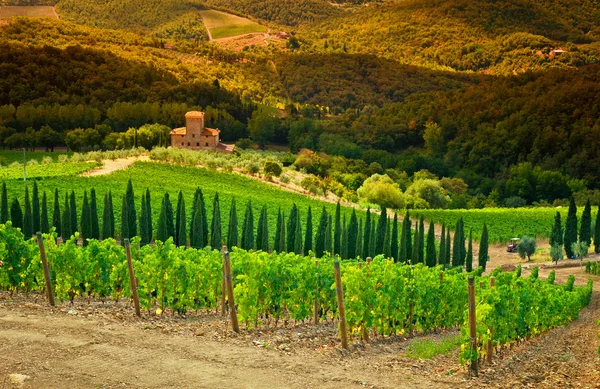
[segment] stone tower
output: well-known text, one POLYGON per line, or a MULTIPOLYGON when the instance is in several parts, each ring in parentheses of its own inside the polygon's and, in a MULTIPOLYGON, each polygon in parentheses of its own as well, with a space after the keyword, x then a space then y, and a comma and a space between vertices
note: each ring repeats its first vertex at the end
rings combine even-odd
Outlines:
POLYGON ((201 133, 204 128, 204 113, 197 111, 190 111, 192 112, 187 112, 185 116, 186 120, 186 127, 188 132, 193 133, 201 133))

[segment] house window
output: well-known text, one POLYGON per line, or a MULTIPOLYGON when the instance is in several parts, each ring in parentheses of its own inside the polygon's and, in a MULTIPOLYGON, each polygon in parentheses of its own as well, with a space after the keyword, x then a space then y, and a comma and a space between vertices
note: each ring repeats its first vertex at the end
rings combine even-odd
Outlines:
POLYGON ((195 138, 195 134, 192 134, 192 138, 195 138))
POLYGON ((188 142, 188 146, 190 146, 190 142, 188 142))
POLYGON ((199 147, 200 143, 198 141, 197 143, 197 147, 199 147))
POLYGON ((204 145, 207 147, 210 145, 207 143, 204 145))
POLYGON ((184 146, 184 142, 182 142, 181 145, 184 146))

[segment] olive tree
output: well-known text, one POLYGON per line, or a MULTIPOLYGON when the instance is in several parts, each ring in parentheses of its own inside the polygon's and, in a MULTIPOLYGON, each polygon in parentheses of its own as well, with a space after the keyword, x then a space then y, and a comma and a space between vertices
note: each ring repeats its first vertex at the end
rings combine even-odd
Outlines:
POLYGON ((518 256, 524 260, 526 256, 528 261, 532 260, 531 259, 531 255, 535 254, 536 248, 536 239, 533 237, 523 236, 517 246, 518 256))

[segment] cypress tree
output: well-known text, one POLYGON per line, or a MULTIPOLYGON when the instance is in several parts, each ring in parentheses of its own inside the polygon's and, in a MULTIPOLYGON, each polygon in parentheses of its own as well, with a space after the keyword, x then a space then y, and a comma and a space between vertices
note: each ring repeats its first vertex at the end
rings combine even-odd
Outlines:
POLYGON ((251 202, 250 200, 247 204, 245 214, 243 227, 242 232, 241 244, 241 248, 245 250, 252 250, 254 243, 254 229, 253 214, 251 202))
POLYGON ((357 256, 359 256, 362 254, 362 250, 363 228, 363 221, 361 218, 359 221, 359 225, 357 237, 356 250, 357 256))
POLYGON ((50 229, 48 215, 47 198, 46 193, 44 190, 42 197, 41 215, 40 224, 40 228, 42 233, 49 233, 50 229))
POLYGON ((279 233, 279 243, 278 241, 279 248, 279 252, 284 253, 282 252, 286 252, 286 223, 284 214, 282 211, 281 218, 281 230, 279 233))
POLYGON ((88 198, 87 191, 84 191, 84 195, 83 199, 81 216, 80 223, 81 238, 84 246, 88 245, 87 239, 91 239, 91 223, 90 210, 88 198))
POLYGON ((55 189, 54 196, 54 200, 53 215, 52 224, 55 229, 57 236, 62 236, 62 225, 59 196, 58 189, 55 189))
POLYGON ((71 214, 69 200, 69 195, 65 192, 65 203, 63 208, 62 219, 62 233, 61 237, 65 240, 69 239, 73 233, 73 230, 71 226, 71 214))
POLYGON ((569 258, 573 258, 574 254, 572 248, 573 243, 577 242, 577 210, 574 199, 575 198, 571 197, 564 235, 564 248, 568 259, 569 258))
POLYGON ((386 229, 386 231, 384 239, 384 254, 385 258, 391 258, 391 225, 392 224, 388 223, 386 229))
POLYGON ((395 211, 392 227, 390 247, 390 252, 392 259, 393 257, 394 262, 398 262, 399 258, 398 235, 398 217, 396 212, 395 211))
POLYGON ((370 248, 371 225, 371 213, 370 208, 368 208, 365 221, 364 233, 363 246, 362 253, 362 257, 366 259, 366 258, 370 256, 369 248, 370 248))
POLYGON ((347 247, 346 258, 350 258, 353 259, 357 257, 356 244, 357 239, 358 235, 358 222, 355 210, 353 210, 350 218, 348 227, 347 236, 347 241, 346 243, 347 247))
POLYGON ((157 232, 156 239, 162 242, 166 242, 169 238, 171 236, 169 232, 167 208, 168 195, 169 194, 165 193, 161 205, 161 210, 159 216, 157 228, 157 232))
POLYGON ((127 207, 128 207, 128 203, 126 195, 125 194, 122 198, 121 222, 121 241, 124 242, 124 239, 129 238, 131 235, 129 231, 129 228, 130 224, 128 220, 129 214, 127 207))
POLYGON ((435 267, 437 263, 436 252, 435 241, 436 243, 435 234, 435 229, 433 221, 431 221, 429 227, 427 238, 426 261, 427 266, 431 267, 435 267))
POLYGON ((74 191, 72 191, 70 197, 70 204, 69 208, 70 214, 70 228, 71 234, 73 234, 78 231, 77 214, 78 214, 76 200, 74 191))
MULTIPOLYGON (((174 217, 172 204, 168 193, 165 193, 164 201, 165 207, 165 218, 167 230, 167 237, 174 237, 175 235, 174 217)), ((207 235, 207 232, 205 232, 205 239, 207 235)), ((206 239, 205 242, 208 243, 208 239, 206 239)))
POLYGON ((175 231, 174 240, 175 244, 179 246, 180 244, 179 233, 181 229, 181 223, 186 223, 185 219, 181 220, 181 210, 183 203, 183 195, 182 191, 179 191, 177 204, 175 216, 175 228, 174 233, 175 231))
POLYGON ((550 238, 550 243, 551 247, 558 245, 558 246, 562 246, 563 244, 563 234, 561 218, 560 212, 557 211, 555 216, 554 223, 552 228, 552 232, 550 238))
POLYGON ((412 224, 410 218, 410 216, 408 210, 407 211, 404 221, 407 225, 406 232, 406 242, 407 250, 406 248, 407 256, 407 260, 411 261, 414 263, 412 255, 413 250, 412 239, 412 224))
POLYGON ((440 246, 438 260, 439 265, 441 265, 445 267, 447 263, 446 260, 446 235, 445 226, 443 223, 442 226, 440 241, 440 246))
POLYGON ((29 198, 28 187, 25 187, 25 196, 23 224, 23 229, 22 229, 25 239, 30 239, 34 235, 33 228, 33 219, 30 200, 29 198))
POLYGON ((153 236, 153 224, 152 217, 151 198, 149 189, 147 187, 146 196, 146 227, 145 225, 147 235, 148 237, 148 242, 152 242, 153 236))
POLYGON ((307 215, 306 224, 305 238, 304 243, 304 251, 305 255, 308 255, 310 251, 314 249, 313 244, 313 234, 312 215, 312 211, 311 206, 309 206, 307 215))
POLYGON ((488 235, 488 231, 486 223, 484 223, 483 228, 479 249, 478 256, 478 266, 481 267, 484 271, 486 270, 487 262, 489 256, 488 243, 489 238, 488 235))
POLYGON ((445 259, 445 263, 446 267, 452 266, 451 265, 451 240, 450 227, 446 228, 446 236, 445 259))
POLYGON ((111 209, 109 202, 109 197, 108 193, 105 193, 104 198, 103 214, 102 221, 102 239, 112 238, 113 236, 110 226, 111 226, 111 219, 112 217, 110 213, 111 209))
POLYGON ((273 249, 277 252, 281 252, 281 247, 279 243, 280 242, 280 238, 282 226, 282 220, 281 207, 279 207, 278 210, 276 226, 275 235, 274 233, 273 249))
POLYGON ((385 207, 382 207, 380 216, 378 222, 377 228, 376 243, 376 255, 380 254, 384 254, 384 243, 385 235, 387 227, 387 212, 385 207))
POLYGON ((302 239, 302 235, 301 220, 299 211, 298 210, 295 229, 294 238, 294 248, 293 252, 300 255, 303 254, 302 239))
POLYGON ((420 237, 420 226, 418 220, 415 224, 415 229, 414 240, 412 250, 413 248, 412 257, 412 263, 414 264, 419 263, 419 245, 421 241, 419 235, 420 237))
MULTIPOLYGON (((12 203, 11 206, 10 211, 12 226, 15 228, 20 228, 22 231, 23 225, 23 213, 20 205, 17 198, 14 198, 12 203)), ((27 239, 26 235, 25 238, 27 239)))
POLYGON ((462 228, 462 220, 460 217, 457 222, 454 237, 454 242, 452 254, 452 266, 454 267, 458 266, 462 267, 464 265, 465 259, 463 255, 464 247, 464 243, 462 236, 463 231, 462 228))
POLYGON ((142 195, 141 204, 141 208, 139 224, 140 232, 140 245, 143 246, 148 244, 149 242, 149 238, 147 234, 147 216, 146 197, 142 195))
POLYGON ((585 242, 589 248, 591 244, 591 224, 592 220, 591 213, 591 207, 590 200, 588 199, 584 208, 583 213, 581 219, 581 224, 579 238, 579 242, 585 242))
POLYGON ((409 220, 405 217, 403 222, 402 224, 402 228, 400 234, 400 242, 398 258, 398 262, 403 263, 407 263, 408 261, 407 246, 406 237, 407 239, 407 234, 406 229, 408 225, 407 220, 409 220))
POLYGON ((256 238, 256 244, 255 246, 257 250, 261 250, 264 252, 268 252, 269 248, 268 241, 268 231, 267 216, 266 205, 261 210, 258 222, 256 238))
MULTIPOLYGON (((190 243, 191 247, 198 249, 205 247, 204 237, 203 230, 203 222, 202 207, 197 206, 194 214, 192 218, 192 225, 190 229, 190 243)), ((235 207, 235 201, 232 206, 235 207)))
POLYGON ((468 272, 472 272, 473 270, 473 257, 472 236, 472 230, 471 228, 468 243, 468 250, 466 256, 466 271, 468 272))
POLYGON ((328 220, 325 237, 325 251, 326 251, 331 254, 333 251, 332 230, 333 220, 331 215, 328 215, 328 220))
POLYGON ((127 218, 129 224, 127 230, 129 235, 126 237, 133 238, 138 230, 137 227, 137 220, 133 189, 131 180, 129 179, 126 192, 127 210, 128 213, 127 218))
POLYGON ((109 226, 110 230, 110 235, 107 237, 114 238, 116 229, 115 228, 114 204, 113 201, 112 192, 110 189, 108 195, 109 214, 110 218, 109 222, 110 222, 109 226))
MULTIPOLYGON (((237 215, 236 204, 235 199, 232 199, 232 203, 230 209, 228 228, 227 240, 227 244, 228 248, 234 247, 238 247, 238 228, 237 215)), ((198 224, 194 223, 194 227, 198 224)))
POLYGON ((287 252, 295 252, 295 241, 296 227, 298 216, 298 210, 296 204, 293 204, 287 224, 287 229, 286 246, 287 252))
POLYGON ((92 188, 90 193, 89 212, 90 213, 91 233, 90 237, 93 239, 100 240, 100 231, 98 215, 97 202, 96 192, 94 188, 92 188))
POLYGON ((349 257, 347 255, 348 251, 348 233, 346 223, 346 216, 344 213, 343 220, 341 230, 341 237, 340 254, 339 254, 342 259, 345 259, 349 257))
MULTIPOLYGON (((180 220, 179 229, 177 233, 177 237, 178 241, 175 243, 179 246, 186 247, 187 245, 187 228, 186 215, 185 202, 182 194, 181 199, 181 205, 179 210, 179 214, 178 216, 180 220)), ((219 216, 218 226, 219 230, 218 241, 219 243, 221 238, 220 231, 220 214, 219 216)), ((220 246, 220 242, 219 244, 218 248, 220 246)), ((218 203, 217 206, 218 208, 218 203)))
POLYGON ((199 205, 199 192, 200 188, 198 186, 194 194, 191 211, 192 218, 191 219, 189 228, 190 240, 191 241, 194 234, 194 219, 197 209, 199 205))
POLYGON ((420 231, 419 236, 419 263, 424 263, 425 265, 425 235, 424 218, 422 217, 421 216, 419 230, 420 231))
POLYGON ((336 206, 334 231, 333 248, 334 251, 333 254, 341 254, 341 240, 342 236, 341 215, 341 208, 339 200, 336 206))
POLYGON ((315 254, 318 259, 323 256, 326 249, 325 246, 327 225, 328 221, 328 216, 325 207, 323 207, 321 216, 319 220, 319 223, 315 239, 315 254))
POLYGON ((214 249, 220 249, 223 242, 222 235, 221 220, 220 211, 219 198, 218 193, 216 193, 213 202, 213 217, 211 221, 211 246, 214 249))
POLYGON ((0 224, 5 224, 9 219, 8 203, 8 199, 6 183, 3 182, 2 187, 1 199, 0 210, 0 224))
POLYGON ((33 189, 32 194, 32 229, 33 235, 41 231, 41 226, 40 221, 41 223, 40 204, 39 191, 38 186, 36 181, 34 181, 33 189))
POLYGON ((595 227, 594 240, 595 248, 594 250, 596 254, 600 253, 600 205, 597 210, 597 213, 595 227))
POLYGON ((369 256, 374 257, 377 255, 376 248, 376 233, 377 229, 376 228, 376 224, 374 218, 372 218, 371 222, 371 226, 370 231, 371 229, 370 237, 369 256))

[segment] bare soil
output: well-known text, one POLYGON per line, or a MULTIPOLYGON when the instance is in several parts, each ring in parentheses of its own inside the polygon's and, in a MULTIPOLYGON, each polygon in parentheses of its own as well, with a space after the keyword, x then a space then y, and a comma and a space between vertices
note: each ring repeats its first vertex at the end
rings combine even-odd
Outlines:
POLYGON ((113 160, 103 160, 102 165, 95 169, 93 169, 82 174, 81 176, 91 177, 94 176, 107 175, 116 171, 124 169, 128 167, 137 161, 149 161, 149 156, 140 156, 138 157, 132 157, 113 160))

